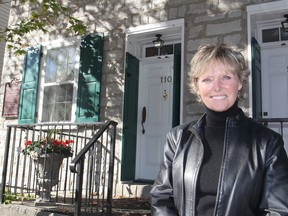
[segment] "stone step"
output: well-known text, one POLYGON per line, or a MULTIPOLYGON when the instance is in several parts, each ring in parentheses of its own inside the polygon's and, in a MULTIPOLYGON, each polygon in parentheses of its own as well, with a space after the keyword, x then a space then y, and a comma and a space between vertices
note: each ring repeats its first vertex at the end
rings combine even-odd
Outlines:
POLYGON ((26 205, 12 204, 0 204, 0 215, 3 216, 67 216, 67 214, 63 214, 52 212, 46 211, 45 208, 41 207, 35 207, 26 205))
MULTIPOLYGON (((70 204, 56 203, 44 203, 40 205, 35 206, 34 201, 24 201, 22 202, 13 200, 11 204, 0 204, 0 216, 60 216, 74 216, 74 206, 70 204)), ((113 201, 112 216, 151 216, 150 204, 148 199, 134 198, 114 198, 113 201)), ((90 215, 96 216, 96 214, 82 212, 80 216, 92 216, 90 215)), ((100 212, 98 215, 102 215, 100 212)))

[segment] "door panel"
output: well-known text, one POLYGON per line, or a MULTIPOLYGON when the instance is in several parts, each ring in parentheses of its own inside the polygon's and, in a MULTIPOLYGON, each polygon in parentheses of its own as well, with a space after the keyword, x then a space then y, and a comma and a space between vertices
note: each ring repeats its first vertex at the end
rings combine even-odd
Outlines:
POLYGON ((262 98, 261 71, 261 48, 259 44, 255 38, 253 37, 251 42, 252 46, 252 87, 253 107, 253 117, 256 118, 262 118, 262 98))
MULTIPOLYGON (((281 48, 266 49, 262 50, 261 56, 262 56, 262 93, 263 118, 288 118, 288 51, 287 47, 279 47, 281 48)), ((283 137, 286 151, 288 151, 288 124, 284 123, 283 126, 283 137)), ((268 127, 281 134, 281 129, 280 124, 272 123, 268 127)))
POLYGON ((288 80, 288 71, 287 66, 288 68, 288 50, 285 46, 285 48, 267 49, 263 50, 262 53, 263 64, 262 65, 262 96, 263 118, 288 118, 288 108, 287 110, 288 104, 287 90, 288 80))
POLYGON ((137 150, 136 173, 136 179, 154 180, 159 170, 162 157, 166 134, 172 126, 173 93, 173 58, 172 60, 161 62, 158 60, 154 63, 148 63, 144 64, 140 71, 140 78, 141 82, 139 88, 139 95, 138 122, 141 122, 141 115, 143 107, 145 106, 147 111, 146 116, 146 122, 142 125, 138 123, 137 138, 137 150), (143 128, 144 126, 145 133, 143 133, 143 128))
POLYGON ((175 44, 174 51, 174 61, 173 88, 173 113, 172 126, 174 127, 180 124, 180 102, 181 94, 180 96, 181 89, 180 91, 181 81, 181 44, 175 44))
POLYGON ((122 152, 121 175, 121 181, 131 181, 135 179, 135 172, 136 150, 136 144, 137 122, 137 118, 138 96, 139 70, 139 60, 131 54, 126 53, 126 61, 125 76, 124 99, 123 125, 122 148, 122 152))

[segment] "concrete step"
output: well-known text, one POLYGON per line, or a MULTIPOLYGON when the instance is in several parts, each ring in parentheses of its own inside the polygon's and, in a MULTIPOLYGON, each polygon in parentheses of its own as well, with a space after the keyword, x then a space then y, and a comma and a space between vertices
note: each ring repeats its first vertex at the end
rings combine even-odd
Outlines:
MULTIPOLYGON (((0 204, 0 216, 74 216, 74 206, 70 204, 56 203, 44 203, 40 205, 35 206, 34 201, 24 201, 22 202, 13 200, 11 204, 0 204)), ((136 198, 114 198, 113 201, 112 216, 151 216, 150 204, 148 199, 136 198)), ((81 212, 81 216, 91 216, 91 215, 95 216, 97 215, 94 213, 81 212)), ((98 215, 102 215, 100 212, 98 215)))
POLYGON ((65 214, 67 213, 62 213, 54 212, 52 207, 50 206, 45 206, 37 207, 30 204, 24 203, 20 204, 22 203, 13 202, 13 204, 0 204, 0 215, 3 216, 64 216, 71 215, 71 213, 65 214))

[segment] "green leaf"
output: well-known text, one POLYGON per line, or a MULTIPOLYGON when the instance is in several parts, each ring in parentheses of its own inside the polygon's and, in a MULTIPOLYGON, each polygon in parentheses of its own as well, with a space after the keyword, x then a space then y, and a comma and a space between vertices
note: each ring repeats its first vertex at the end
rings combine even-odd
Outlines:
POLYGON ((30 16, 14 26, 10 26, 0 33, 0 40, 6 40, 8 49, 12 50, 16 55, 20 55, 25 53, 24 49, 28 44, 24 44, 23 39, 27 35, 35 31, 40 31, 44 33, 49 33, 47 27, 53 26, 57 27, 60 19, 64 23, 70 23, 65 28, 60 30, 66 30, 66 32, 75 35, 81 35, 85 34, 87 27, 83 23, 83 22, 71 16, 71 12, 70 8, 65 7, 60 3, 56 0, 44 0, 40 3, 36 0, 19 0, 21 5, 27 4, 34 7, 31 7, 30 16), (37 4, 39 8, 34 6, 37 4))

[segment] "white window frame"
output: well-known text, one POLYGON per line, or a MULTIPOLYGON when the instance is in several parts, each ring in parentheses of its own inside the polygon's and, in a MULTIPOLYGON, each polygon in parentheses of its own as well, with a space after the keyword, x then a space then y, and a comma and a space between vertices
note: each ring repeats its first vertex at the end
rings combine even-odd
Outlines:
POLYGON ((281 26, 280 24, 280 20, 276 22, 275 21, 268 23, 270 24, 263 25, 259 25, 257 26, 258 42, 262 48, 273 47, 277 46, 281 46, 282 43, 286 43, 288 41, 281 41, 281 34, 280 30, 281 26), (269 42, 263 43, 262 38, 262 32, 263 30, 274 29, 272 28, 277 28, 279 33, 279 41, 271 42, 269 42))
POLYGON ((78 68, 75 75, 74 81, 72 81, 73 85, 72 107, 71 112, 71 121, 67 121, 47 122, 48 123, 62 123, 66 122, 71 123, 75 122, 76 117, 75 115, 77 106, 76 105, 77 99, 78 79, 79 75, 80 57, 80 48, 81 38, 79 37, 71 37, 73 38, 69 38, 52 41, 42 44, 42 54, 41 61, 39 78, 38 85, 38 99, 37 110, 38 114, 37 117, 37 121, 38 123, 42 123, 43 106, 44 94, 44 89, 45 73, 46 61, 47 51, 51 49, 59 48, 74 45, 77 47, 76 52, 77 52, 76 63, 75 67, 78 68))

